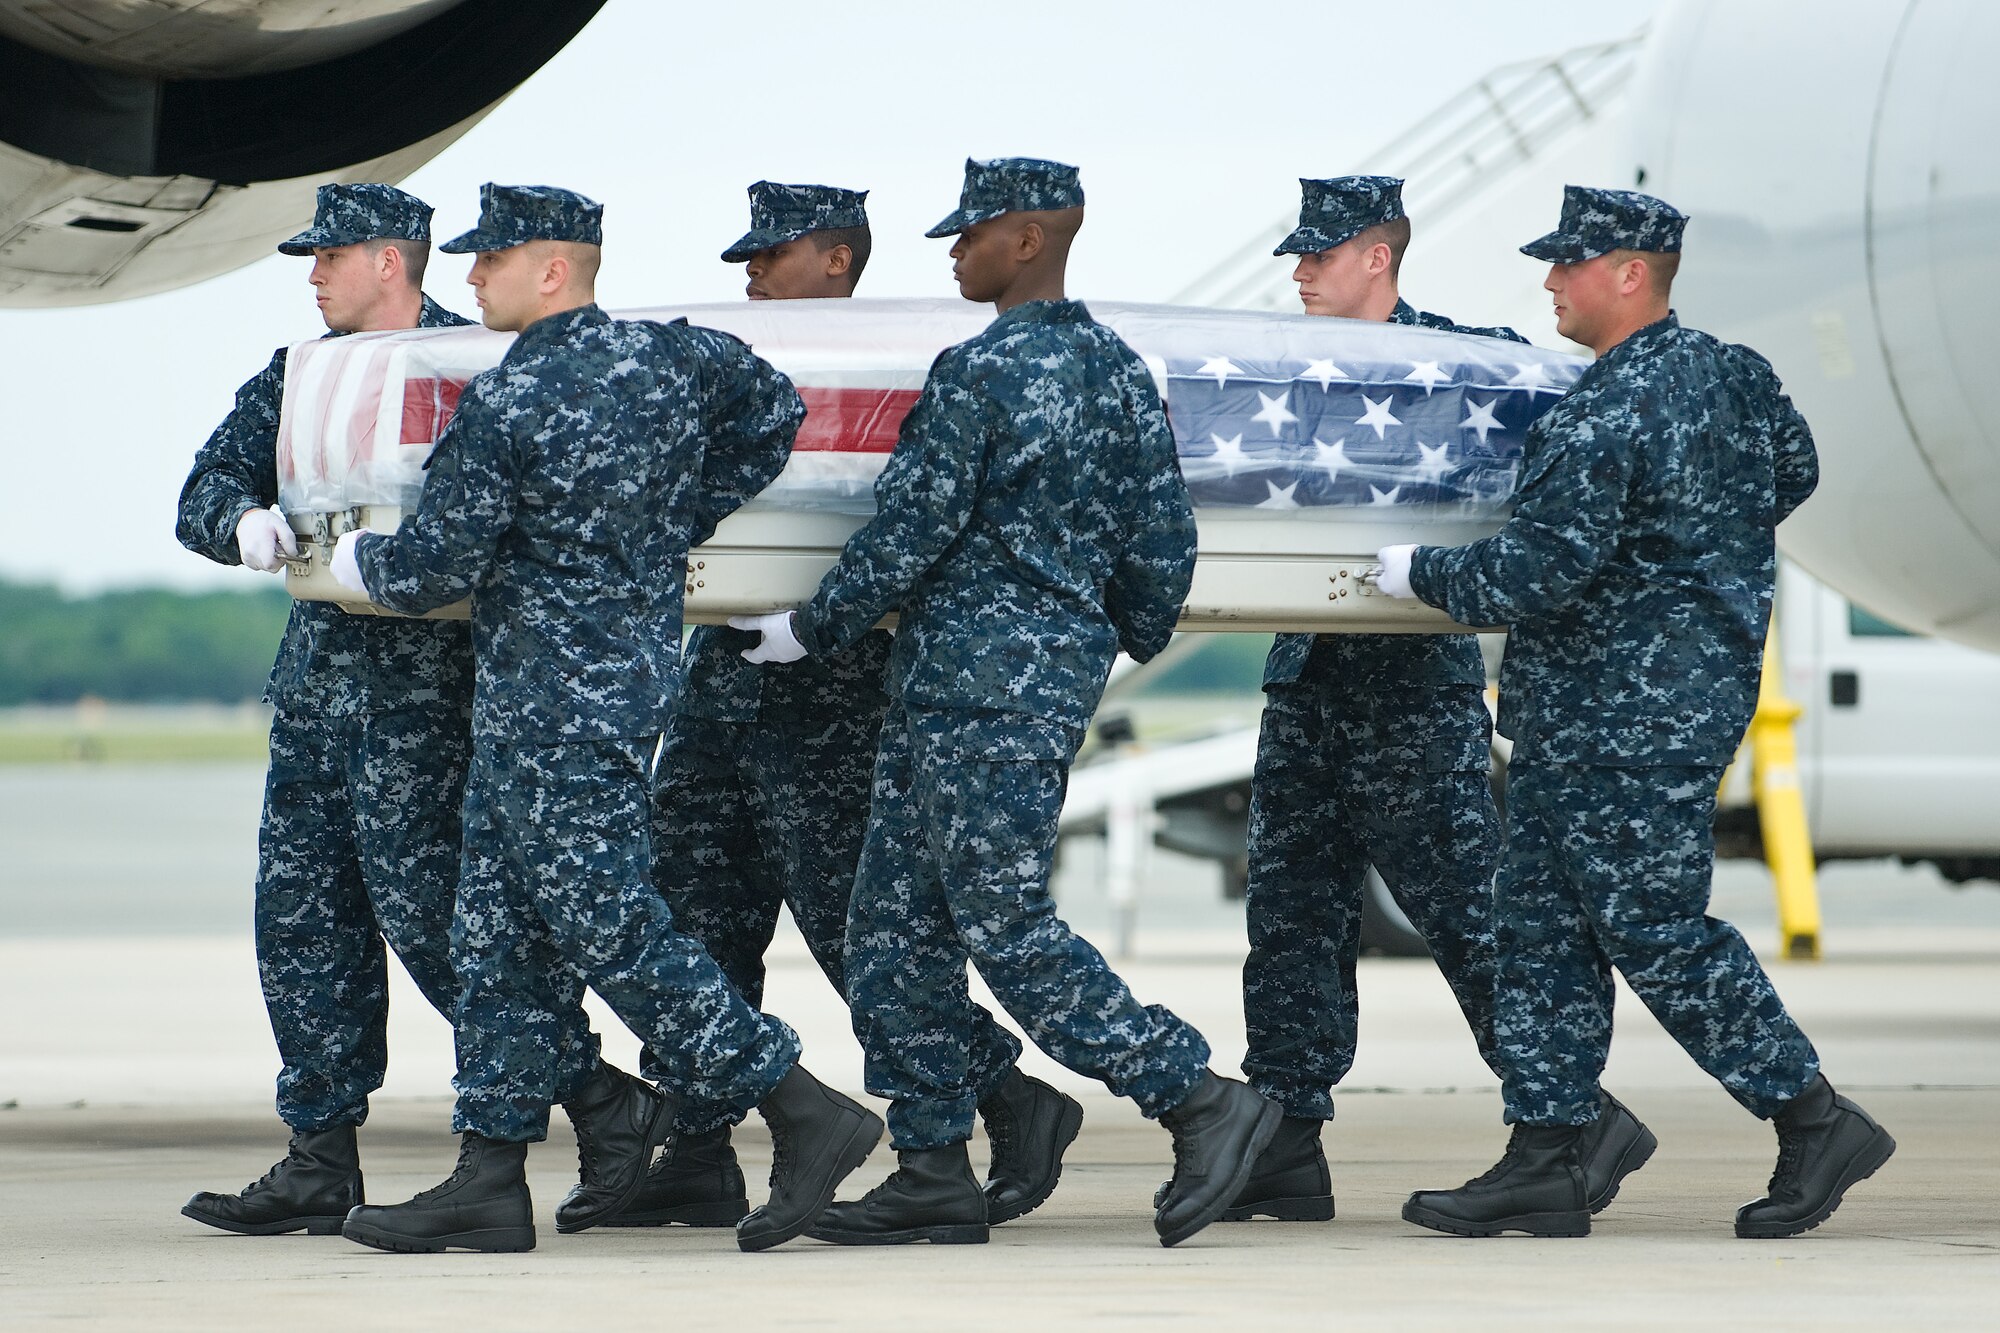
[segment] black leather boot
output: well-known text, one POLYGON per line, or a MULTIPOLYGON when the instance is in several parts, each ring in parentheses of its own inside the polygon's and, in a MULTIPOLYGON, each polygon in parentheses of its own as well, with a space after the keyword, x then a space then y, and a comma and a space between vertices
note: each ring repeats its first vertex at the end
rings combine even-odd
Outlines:
POLYGON ((1581 1237, 1591 1232, 1584 1173, 1579 1158, 1583 1126, 1539 1126, 1516 1123, 1502 1159, 1488 1171, 1456 1190, 1414 1192, 1401 1211, 1405 1220, 1435 1230, 1463 1236, 1487 1237, 1515 1230, 1542 1237, 1581 1237))
POLYGON ((988 1215, 989 1201, 972 1171, 965 1142, 942 1148, 898 1151, 899 1168, 858 1201, 830 1204, 807 1233, 814 1239, 845 1245, 889 1245, 928 1241, 935 1244, 985 1244, 989 1237, 988 1215))
POLYGON ((804 1233, 827 1207, 840 1182, 866 1159, 885 1130, 882 1120, 852 1100, 823 1084, 796 1064, 758 1107, 771 1130, 773 1157, 768 1201, 737 1223, 739 1249, 754 1252, 780 1245, 804 1233))
POLYGON ((989 1137, 991 1157, 984 1189, 988 1225, 998 1225, 1024 1215, 1048 1200, 1060 1179, 1063 1154, 1079 1133, 1084 1111, 1080 1103, 1045 1083, 1012 1070, 997 1090, 979 1103, 978 1109, 989 1137))
POLYGON ((183 1215, 208 1225, 241 1235, 272 1235, 303 1231, 315 1235, 338 1235, 348 1210, 363 1202, 363 1180, 358 1161, 355 1126, 349 1125, 316 1132, 294 1131, 287 1154, 262 1177, 235 1194, 198 1192, 180 1209, 183 1215))
POLYGON ((488 1252, 530 1251, 535 1245, 531 1198, 524 1174, 527 1143, 495 1141, 470 1132, 463 1135, 457 1164, 446 1180, 399 1205, 354 1207, 347 1216, 341 1234, 361 1244, 393 1252, 432 1253, 454 1248, 488 1252))
POLYGON ((1322 1120, 1286 1116, 1260 1156, 1245 1186, 1222 1215, 1221 1221, 1244 1221, 1260 1214, 1284 1221, 1329 1221, 1336 1215, 1329 1170, 1321 1147, 1322 1120))
POLYGON ((1644 1165, 1657 1150, 1657 1137, 1610 1093, 1600 1091, 1600 1116, 1583 1128, 1578 1152, 1585 1179, 1587 1206, 1594 1216, 1615 1199, 1624 1178, 1644 1165))
POLYGON ((628 1207, 646 1181, 656 1150, 665 1147, 662 1159, 671 1162, 673 1156, 672 1125, 679 1100, 611 1065, 602 1063, 573 1098, 563 1104, 576 1134, 579 1160, 579 1180, 555 1211, 558 1233, 573 1234, 604 1222, 628 1207))
POLYGON ((1736 1214, 1735 1231, 1742 1238, 1778 1238, 1796 1235, 1816 1227, 1835 1211, 1848 1188, 1873 1174, 1896 1151, 1895 1139, 1856 1104, 1837 1093, 1822 1076, 1815 1080, 1773 1118, 1779 1141, 1779 1156, 1765 1196, 1742 1206, 1736 1214))
POLYGON ((1187 1098, 1160 1118, 1174 1138, 1175 1170, 1164 1201, 1156 1211, 1155 1224, 1162 1246, 1174 1246, 1217 1220, 1239 1194, 1254 1169, 1259 1156, 1276 1133, 1283 1114, 1278 1106, 1244 1083, 1206 1072, 1187 1098))
POLYGON ((616 1227, 655 1227, 676 1224, 698 1227, 733 1226, 749 1212, 745 1179, 731 1145, 728 1126, 705 1134, 677 1136, 672 1154, 655 1162, 630 1204, 622 1211, 601 1224, 616 1227))

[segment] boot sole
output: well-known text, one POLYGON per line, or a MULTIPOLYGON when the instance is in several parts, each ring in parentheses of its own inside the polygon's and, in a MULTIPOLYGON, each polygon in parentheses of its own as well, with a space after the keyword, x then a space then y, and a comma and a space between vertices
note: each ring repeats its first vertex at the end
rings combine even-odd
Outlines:
POLYGON ((1161 1246, 1170 1248, 1189 1238, 1220 1218, 1238 1196, 1253 1173, 1257 1161, 1276 1133, 1283 1119, 1283 1112, 1279 1105, 1266 1101, 1248 1142, 1225 1188, 1219 1191, 1216 1203, 1174 1229, 1159 1236, 1161 1246))
POLYGON ((759 1252, 785 1243, 805 1233, 830 1203, 842 1180, 860 1166, 876 1147, 886 1129, 883 1120, 862 1108, 861 1117, 837 1152, 835 1170, 830 1173, 815 1203, 795 1224, 765 1232, 745 1233, 740 1222, 737 1229, 738 1248, 745 1252, 759 1252))
POLYGON ((576 1234, 609 1222, 629 1206, 643 1188, 648 1175, 648 1169, 655 1154, 672 1135, 672 1109, 663 1098, 657 1105, 646 1135, 646 1146, 641 1155, 641 1162, 628 1185, 615 1200, 610 1201, 593 1215, 580 1219, 557 1218, 558 1234, 576 1234))
POLYGON ((1843 1201, 1845 1192, 1854 1185, 1872 1176, 1893 1155, 1897 1145, 1892 1136, 1878 1127, 1875 1135, 1864 1148, 1851 1159, 1838 1184, 1825 1205, 1806 1218, 1793 1223, 1769 1224, 1764 1226, 1736 1224, 1736 1236, 1748 1239, 1780 1239, 1798 1235, 1817 1227, 1827 1220, 1843 1201))
POLYGON ((720 1227, 733 1226, 750 1212, 746 1198, 711 1203, 682 1205, 643 1212, 624 1213, 600 1224, 616 1228, 653 1228, 671 1225, 683 1225, 691 1227, 720 1227))
POLYGON ((1587 1211, 1520 1214, 1486 1223, 1475 1224, 1406 1202, 1401 1214, 1404 1220, 1435 1231, 1466 1237, 1482 1238, 1495 1237, 1507 1232, 1521 1232, 1540 1238, 1575 1238, 1588 1236, 1591 1231, 1590 1215, 1587 1211))
POLYGON ((989 1239, 989 1223, 923 1226, 892 1231, 868 1232, 811 1227, 806 1233, 810 1238, 837 1245, 860 1246, 880 1246, 927 1242, 934 1244, 986 1244, 989 1239))
POLYGON ((180 1211, 182 1215, 208 1226, 235 1234, 251 1236, 267 1236, 287 1234, 303 1231, 309 1235, 341 1235, 345 1216, 301 1216, 264 1223, 247 1223, 231 1221, 201 1212, 189 1206, 184 1206, 180 1211))
POLYGON ((453 1248, 490 1253, 524 1252, 535 1249, 535 1233, 533 1227, 496 1228, 453 1233, 435 1237, 411 1237, 385 1231, 368 1225, 349 1222, 340 1231, 348 1239, 379 1250, 400 1253, 439 1253, 453 1248))
POLYGON ((1604 1192, 1587 1204, 1592 1215, 1600 1213, 1615 1199, 1625 1178, 1645 1165, 1656 1152, 1658 1144, 1657 1137, 1641 1124, 1641 1136, 1634 1141, 1616 1167, 1604 1192))
POLYGON ((1083 1117, 1083 1107, 1072 1100, 1065 1108, 1058 1128, 1055 1170, 1044 1188, 1032 1197, 1004 1210, 989 1210, 988 1225, 999 1225, 1019 1218, 1033 1211, 1050 1198, 1060 1182, 1063 1155, 1079 1135, 1083 1117))
POLYGON ((1335 1202, 1331 1195, 1325 1196, 1295 1197, 1272 1199, 1226 1209, 1219 1220, 1223 1222, 1244 1222, 1260 1215, 1280 1221, 1297 1222, 1331 1221, 1335 1216, 1335 1202))

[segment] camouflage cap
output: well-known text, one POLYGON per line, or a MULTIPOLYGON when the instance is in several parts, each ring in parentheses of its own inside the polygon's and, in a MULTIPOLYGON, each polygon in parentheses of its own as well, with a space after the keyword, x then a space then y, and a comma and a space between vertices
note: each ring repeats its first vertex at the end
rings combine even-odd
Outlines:
POLYGON ((384 237, 429 242, 432 207, 411 194, 385 183, 326 184, 318 188, 314 219, 311 227, 278 245, 278 252, 299 257, 311 254, 314 249, 346 246, 384 237))
POLYGON ((534 240, 556 240, 596 245, 602 243, 602 205, 576 192, 549 186, 506 186, 488 182, 481 187, 481 206, 478 227, 440 245, 441 252, 453 254, 494 252, 513 248, 534 240))
POLYGON ((1667 254, 1680 251, 1686 217, 1664 201, 1642 193, 1566 185, 1560 220, 1557 229, 1519 248, 1522 254, 1556 264, 1578 263, 1621 249, 1667 254))
POLYGON ((933 239, 958 234, 971 226, 1011 212, 1064 210, 1083 206, 1085 200, 1076 167, 1048 160, 1025 158, 1006 158, 983 161, 967 159, 959 208, 924 234, 933 239))
POLYGON ((868 193, 822 185, 792 185, 760 180, 749 187, 752 228, 720 255, 725 262, 737 263, 746 261, 756 253, 818 231, 868 226, 864 204, 868 193))
POLYGON ((1403 179, 1387 176, 1356 175, 1326 179, 1300 178, 1302 197, 1299 224, 1273 251, 1274 255, 1321 253, 1344 243, 1366 229, 1406 217, 1401 196, 1403 179))

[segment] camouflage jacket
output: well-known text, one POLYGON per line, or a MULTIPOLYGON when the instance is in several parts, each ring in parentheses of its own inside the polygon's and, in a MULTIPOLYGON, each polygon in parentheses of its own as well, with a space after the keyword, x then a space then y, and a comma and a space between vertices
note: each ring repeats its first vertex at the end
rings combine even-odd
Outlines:
MULTIPOLYGON (((1344 689, 1387 690, 1485 684, 1485 668, 1476 636, 1469 634, 1279 634, 1265 663, 1264 688, 1296 682, 1308 674, 1334 677, 1344 689)), ((1416 310, 1400 298, 1388 322, 1523 342, 1527 341, 1510 328, 1462 326, 1443 316, 1416 310)))
MULTIPOLYGON (((265 701, 294 714, 346 717, 422 705, 464 706, 471 698, 473 673, 469 632, 463 622, 413 621, 343 612, 331 603, 294 602, 265 694, 265 701)), ((277 502, 276 448, 287 350, 279 348, 266 368, 237 390, 235 407, 198 452, 179 499, 176 536, 185 547, 220 564, 240 564, 234 532, 245 513, 277 502)), ((418 328, 446 327, 469 322, 424 297, 418 328)))
POLYGON ((1526 438, 1515 512, 1499 534, 1463 547, 1418 549, 1411 574, 1417 596, 1468 623, 1511 625, 1501 678, 1499 729, 1514 739, 1517 759, 1604 765, 1723 765, 1729 762, 1754 709, 1775 576, 1774 530, 1815 488, 1819 474, 1811 434, 1766 361, 1754 352, 1681 327, 1672 314, 1628 337, 1589 367, 1564 398, 1535 421, 1526 438))
POLYGON ((805 410, 788 380, 729 335, 687 325, 615 320, 592 304, 546 317, 523 330, 498 366, 473 378, 436 449, 417 514, 394 535, 364 537, 355 554, 372 597, 393 609, 418 613, 470 595, 477 675, 473 732, 483 741, 537 745, 649 736, 663 727, 673 691, 680 639, 686 551, 781 470, 805 410))
POLYGON ((1196 527, 1168 421, 1153 379, 1138 356, 1076 301, 1031 301, 1000 315, 984 332, 938 356, 875 488, 877 512, 854 536, 795 624, 800 643, 817 656, 851 644, 891 610, 901 614, 890 671, 891 694, 916 707, 996 710, 1076 728, 1087 726, 1118 649, 1144 661, 1167 644, 1192 577, 1196 527))

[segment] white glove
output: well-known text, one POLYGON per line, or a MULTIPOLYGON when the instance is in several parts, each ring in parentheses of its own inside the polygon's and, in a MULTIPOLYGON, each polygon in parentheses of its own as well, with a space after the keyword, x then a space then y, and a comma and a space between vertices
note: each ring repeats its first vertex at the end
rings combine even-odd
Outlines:
POLYGON ((1376 555, 1380 567, 1377 577, 1377 586, 1390 597, 1400 599, 1415 599, 1416 595, 1411 584, 1411 565, 1416 546, 1412 544, 1388 546, 1380 549, 1376 555))
POLYGON ((336 582, 342 587, 366 597, 368 592, 359 567, 355 551, 356 542, 364 535, 369 535, 372 530, 364 528, 343 533, 337 540, 330 563, 330 571, 336 582))
POLYGON ((259 572, 272 573, 283 568, 276 551, 281 547, 288 555, 297 555, 296 537, 287 522, 267 507, 247 511, 238 522, 236 533, 240 561, 246 567, 259 572))
POLYGON ((759 633, 763 638, 756 646, 741 653, 743 659, 752 663, 788 663, 800 660, 808 655, 796 637, 793 628, 793 611, 782 611, 762 615, 729 617, 727 622, 730 627, 759 633))

